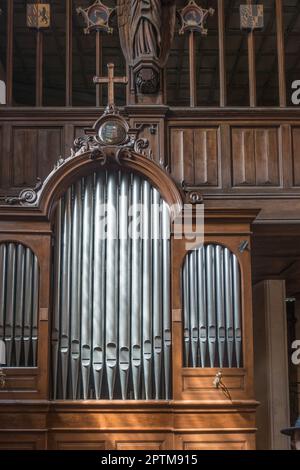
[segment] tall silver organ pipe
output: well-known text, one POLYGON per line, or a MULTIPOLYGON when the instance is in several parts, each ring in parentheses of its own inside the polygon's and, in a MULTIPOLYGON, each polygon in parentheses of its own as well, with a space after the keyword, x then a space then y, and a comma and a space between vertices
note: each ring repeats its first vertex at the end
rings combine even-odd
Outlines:
POLYGON ((207 244, 188 254, 182 272, 183 282, 184 332, 183 338, 184 350, 184 367, 242 367, 242 328, 240 267, 236 256, 227 248, 220 245, 207 244))
POLYGON ((37 367, 38 320, 39 278, 39 271, 37 258, 29 248, 17 243, 8 242, 0 244, 0 339, 5 341, 6 347, 6 367, 37 367))
POLYGON ((169 208, 152 185, 137 174, 110 170, 85 177, 69 188, 57 206, 54 264, 54 300, 52 330, 52 379, 54 399, 124 399, 169 399, 171 395, 171 379, 170 374, 171 350, 170 277, 170 225, 169 208))

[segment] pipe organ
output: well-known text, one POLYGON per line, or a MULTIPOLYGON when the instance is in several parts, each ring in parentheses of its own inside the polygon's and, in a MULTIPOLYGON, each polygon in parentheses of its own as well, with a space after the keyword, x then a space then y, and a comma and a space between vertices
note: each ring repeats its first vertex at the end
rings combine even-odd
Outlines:
POLYGON ((8 198, 6 207, 0 206, 0 340, 5 339, 6 351, 5 384, 0 389, 0 448, 24 446, 43 449, 152 450, 255 449, 255 410, 258 403, 254 400, 253 375, 251 272, 251 224, 258 210, 204 206, 204 225, 197 221, 198 213, 196 205, 203 202, 202 196, 197 188, 177 184, 163 164, 155 161, 147 151, 147 138, 139 138, 139 131, 147 129, 153 138, 160 130, 162 125, 130 123, 111 106, 76 142, 69 157, 58 161, 50 174, 33 188, 23 189, 18 197, 8 198))
POLYGON ((69 188, 59 201, 56 212, 54 299, 52 326, 52 399, 133 399, 138 400, 145 399, 168 400, 171 396, 171 323, 170 300, 170 224, 169 209, 157 190, 146 180, 136 174, 111 170, 94 173, 79 180, 69 188))
POLYGON ((0 243, 0 340, 4 340, 6 349, 6 363, 8 367, 35 367, 37 363, 38 319, 39 274, 38 260, 31 249, 19 243, 0 243))
POLYGON ((240 299, 241 295, 240 270, 237 258, 229 249, 220 245, 206 244, 188 254, 183 270, 184 323, 184 363, 186 367, 212 367, 229 368, 242 366, 242 324, 240 299))

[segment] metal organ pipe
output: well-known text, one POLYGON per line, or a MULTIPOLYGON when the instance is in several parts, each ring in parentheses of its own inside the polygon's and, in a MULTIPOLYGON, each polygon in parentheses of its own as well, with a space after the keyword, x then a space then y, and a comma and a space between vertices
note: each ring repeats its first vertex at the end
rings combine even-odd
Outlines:
POLYGON ((6 264, 7 252, 7 248, 6 244, 0 244, 0 300, 0 338, 2 339, 4 338, 5 328, 5 321, 6 305, 5 301, 6 289, 6 264))
POLYGON ((165 372, 164 376, 165 384, 165 398, 166 400, 170 399, 171 394, 170 385, 171 355, 171 320, 170 313, 171 309, 170 300, 170 217, 168 205, 161 199, 160 206, 161 204, 162 224, 162 274, 163 278, 162 285, 162 305, 163 329, 164 367, 165 372))
POLYGON ((132 248, 131 261, 132 265, 131 274, 131 315, 132 319, 131 324, 131 363, 133 382, 133 395, 135 400, 140 399, 140 387, 142 363, 142 339, 141 335, 142 321, 142 290, 141 275, 142 263, 141 240, 138 232, 139 228, 139 220, 141 220, 141 180, 137 175, 133 175, 132 188, 132 223, 131 230, 132 248))
POLYGON ((106 274, 106 369, 109 394, 109 398, 112 400, 117 370, 117 349, 118 341, 117 306, 118 286, 116 282, 116 264, 117 234, 117 189, 118 187, 115 173, 109 173, 107 185, 107 241, 106 274))
POLYGON ((199 312, 199 334, 200 350, 200 354, 201 366, 205 367, 206 354, 207 348, 207 319, 206 310, 207 306, 206 301, 206 274, 205 253, 204 249, 198 249, 197 252, 197 261, 196 272, 198 279, 198 301, 197 308, 199 312))
POLYGON ((183 269, 184 326, 184 335, 183 339, 185 354, 185 367, 242 367, 242 329, 241 306, 241 285, 239 264, 237 258, 229 249, 219 245, 207 244, 188 254, 183 269), (193 344, 196 337, 194 330, 196 321, 199 333, 200 355, 193 344))
POLYGON ((215 292, 215 249, 214 245, 209 245, 205 247, 206 251, 206 262, 207 284, 207 303, 208 325, 208 345, 209 351, 210 367, 214 367, 215 362, 216 342, 216 315, 215 292))
POLYGON ((80 361, 80 326, 81 304, 81 292, 78 286, 81 278, 82 268, 81 245, 82 213, 82 184, 80 180, 74 185, 72 197, 73 199, 72 216, 73 220, 72 227, 72 244, 71 267, 71 309, 72 313, 71 324, 71 366, 72 388, 72 396, 75 401, 77 394, 79 377, 80 361))
POLYGON ((15 329, 14 338, 15 346, 16 366, 19 367, 21 359, 22 336, 23 320, 24 298, 24 294, 25 280, 24 276, 25 264, 25 247, 21 245, 18 245, 17 250, 17 269, 16 290, 18 294, 16 298, 15 321, 15 329))
POLYGON ((220 367, 224 367, 225 347, 225 342, 226 338, 225 331, 225 322, 224 299, 224 276, 223 263, 224 265, 223 248, 219 245, 215 247, 216 259, 216 298, 217 320, 217 331, 218 343, 219 359, 219 363, 220 367))
POLYGON ((151 280, 152 276, 151 249, 151 228, 150 224, 151 210, 151 196, 150 185, 147 181, 143 181, 142 188, 142 205, 143 203, 142 220, 143 227, 142 234, 142 263, 142 308, 143 318, 142 339, 142 343, 144 378, 144 384, 145 398, 149 399, 151 395, 152 383, 152 376, 151 372, 152 366, 152 303, 151 280))
POLYGON ((184 350, 185 364, 190 364, 190 285, 189 278, 190 280, 189 273, 189 263, 188 258, 183 268, 183 289, 184 311, 184 350))
POLYGON ((6 367, 35 367, 37 363, 38 319, 38 310, 39 270, 37 258, 30 249, 18 243, 9 242, 0 244, 0 339, 5 341, 6 347, 6 367))
MULTIPOLYGON (((7 361, 9 365, 12 361, 13 336, 14 324, 15 296, 16 267, 16 245, 12 243, 8 243, 7 270, 7 281, 6 306, 5 329, 5 337, 6 349, 7 361)), ((27 322, 24 324, 28 332, 26 337, 27 341, 27 346, 29 346, 30 336, 30 318, 26 318, 27 322)), ((28 366, 28 360, 29 348, 27 348, 28 353, 25 361, 25 365, 28 366)), ((31 286, 28 286, 27 292, 31 292, 31 286)), ((29 308, 30 308, 29 312, 31 313, 31 304, 29 308)), ((29 280, 31 272, 27 274, 29 274, 29 280)))
POLYGON ((31 250, 27 247, 25 256, 26 260, 25 262, 26 266, 25 271, 25 299, 24 304, 24 331, 23 335, 24 341, 24 348, 25 366, 29 366, 29 360, 31 337, 32 315, 33 302, 32 295, 33 269, 33 259, 31 250))
POLYGON ((63 300, 61 304, 62 312, 60 330, 60 353, 61 363, 62 385, 62 395, 64 399, 67 397, 68 371, 70 348, 70 340, 69 336, 70 332, 70 292, 71 262, 71 199, 72 201, 71 189, 69 189, 66 194, 64 210, 64 220, 62 238, 63 253, 62 254, 62 292, 64 292, 63 300))
POLYGON ((197 291, 196 286, 197 282, 196 259, 196 253, 194 250, 189 258, 189 267, 188 274, 190 282, 190 325, 191 335, 190 333, 191 341, 191 345, 192 361, 193 367, 196 367, 197 362, 198 350, 198 335, 199 325, 197 312, 196 307, 197 302, 196 299, 197 291))
POLYGON ((226 323, 226 334, 227 346, 228 366, 232 368, 233 354, 234 338, 233 334, 234 330, 233 319, 233 304, 232 297, 233 291, 232 268, 232 259, 230 251, 226 247, 224 250, 225 282, 225 301, 226 323))
POLYGON ((171 396, 170 376, 171 348, 170 283, 170 225, 169 208, 149 182, 134 174, 112 170, 94 174, 73 185, 59 202, 56 228, 55 269, 56 277, 52 336, 53 384, 53 397, 57 399, 161 399, 167 399, 171 396), (57 340, 66 347, 68 362, 62 354, 57 355, 57 340), (65 267, 70 266, 68 283, 63 272, 65 267), (71 295, 70 309, 64 302, 71 295), (70 332, 67 340, 66 329, 70 332), (69 238, 69 247, 65 242, 69 238), (64 373, 58 374, 65 367, 64 373))
POLYGON ((93 177, 89 176, 84 182, 83 201, 83 221, 82 244, 82 272, 81 295, 81 311, 82 315, 81 320, 81 368, 83 392, 83 397, 85 400, 89 398, 89 389, 91 365, 91 353, 92 343, 91 330, 92 320, 91 316, 92 296, 92 258, 91 256, 93 248, 93 177))
POLYGON ((32 307, 33 311, 32 312, 32 347, 33 363, 36 364, 37 362, 37 352, 38 330, 38 307, 39 293, 38 295, 39 289, 39 273, 38 262, 36 257, 34 257, 33 262, 33 277, 32 300, 33 302, 32 307))
POLYGON ((61 244, 62 238, 62 200, 59 200, 56 210, 55 231, 55 258, 54 263, 55 267, 54 274, 54 303, 53 308, 52 331, 52 339, 51 343, 52 347, 52 372, 53 394, 53 398, 55 399, 57 395, 59 353, 60 327, 61 284, 62 271, 61 273, 61 254, 62 248, 61 244))
MULTIPOLYGON (((93 312, 98 312, 98 315, 93 315, 93 373, 95 388, 95 395, 96 399, 100 399, 101 395, 101 389, 103 380, 104 366, 104 341, 105 335, 104 331, 105 325, 104 321, 105 303, 105 243, 101 225, 101 221, 105 215, 103 211, 105 203, 105 175, 102 173, 96 175, 95 200, 95 217, 94 240, 94 267, 93 290, 93 312)), ((80 336, 78 340, 80 343, 80 336)))
POLYGON ((127 397, 127 391, 130 368, 130 294, 130 278, 128 270, 129 258, 128 216, 129 181, 129 176, 125 173, 120 175, 120 188, 119 211, 119 234, 120 252, 119 256, 120 264, 119 276, 120 280, 119 291, 119 328, 120 332, 119 337, 119 368, 122 398, 124 401, 127 397))
POLYGON ((162 297, 161 293, 162 285, 162 264, 161 241, 160 207, 160 196, 157 190, 153 189, 152 194, 152 238, 153 260, 153 265, 152 282, 153 288, 152 292, 153 314, 153 336, 154 358, 154 370, 155 392, 155 398, 159 400, 160 394, 162 372, 161 374, 162 362, 162 297))
POLYGON ((237 367, 240 367, 241 361, 242 337, 241 314, 241 310, 240 287, 240 272, 238 262, 235 256, 232 261, 233 261, 233 286, 234 308, 234 329, 235 347, 236 359, 237 367))

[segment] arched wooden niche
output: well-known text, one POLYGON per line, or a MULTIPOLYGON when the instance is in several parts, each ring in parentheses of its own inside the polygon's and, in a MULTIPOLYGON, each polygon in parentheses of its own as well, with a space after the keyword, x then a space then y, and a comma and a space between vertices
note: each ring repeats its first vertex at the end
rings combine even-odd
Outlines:
POLYGON ((239 263, 236 255, 223 245, 209 243, 201 246, 188 254, 184 265, 182 278, 183 282, 184 330, 184 367, 215 368, 239 368, 243 366, 242 349, 241 275, 239 263))
POLYGON ((171 395, 171 327, 170 296, 170 221, 169 208, 155 187, 144 177, 132 171, 117 169, 102 168, 80 178, 67 189, 57 204, 55 225, 54 298, 51 345, 52 349, 52 399, 169 399, 171 395))
POLYGON ((0 243, 0 339, 4 340, 6 348, 6 367, 37 367, 38 318, 39 278, 39 270, 37 258, 30 248, 26 247, 22 244, 10 241, 0 243))

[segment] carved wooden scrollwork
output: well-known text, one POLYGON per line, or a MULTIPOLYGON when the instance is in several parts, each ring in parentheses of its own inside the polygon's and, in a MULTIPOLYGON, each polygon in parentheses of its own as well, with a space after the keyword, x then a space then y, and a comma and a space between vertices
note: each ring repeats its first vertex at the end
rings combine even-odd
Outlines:
POLYGON ((35 204, 38 198, 38 194, 41 189, 43 184, 40 178, 37 178, 37 182, 35 186, 32 188, 28 188, 22 189, 18 196, 10 197, 6 197, 4 198, 4 202, 9 205, 27 205, 29 206, 35 204))
POLYGON ((182 183, 182 188, 185 195, 185 203, 188 204, 202 204, 203 202, 203 197, 202 193, 198 187, 196 186, 189 186, 185 184, 185 182, 182 183))

